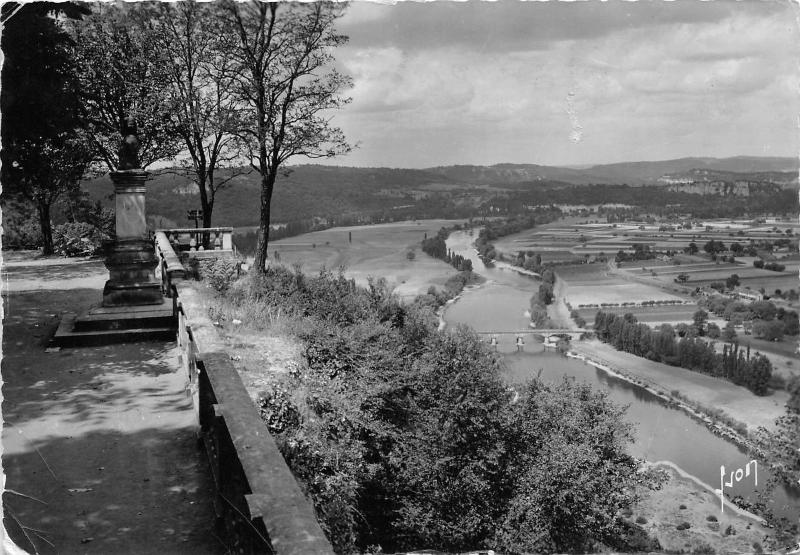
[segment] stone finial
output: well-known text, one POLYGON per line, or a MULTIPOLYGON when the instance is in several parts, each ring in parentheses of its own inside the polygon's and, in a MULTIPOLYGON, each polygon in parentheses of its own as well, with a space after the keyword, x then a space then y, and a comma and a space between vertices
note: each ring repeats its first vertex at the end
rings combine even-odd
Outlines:
POLYGON ((119 170, 132 170, 141 168, 138 155, 139 147, 139 140, 137 134, 137 127, 134 118, 129 116, 124 120, 122 132, 123 138, 119 151, 119 170))

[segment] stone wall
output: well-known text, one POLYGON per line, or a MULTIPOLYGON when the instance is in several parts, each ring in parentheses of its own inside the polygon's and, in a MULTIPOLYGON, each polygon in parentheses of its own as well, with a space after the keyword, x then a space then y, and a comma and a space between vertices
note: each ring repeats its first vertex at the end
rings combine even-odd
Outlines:
POLYGON ((197 413, 198 433, 208 458, 216 489, 214 504, 217 517, 215 525, 217 532, 232 553, 274 553, 280 555, 333 554, 332 549, 316 519, 313 507, 300 488, 256 409, 228 355, 220 350, 222 346, 210 320, 203 297, 190 281, 172 285, 179 320, 178 339, 183 367, 189 376, 189 385, 197 413))

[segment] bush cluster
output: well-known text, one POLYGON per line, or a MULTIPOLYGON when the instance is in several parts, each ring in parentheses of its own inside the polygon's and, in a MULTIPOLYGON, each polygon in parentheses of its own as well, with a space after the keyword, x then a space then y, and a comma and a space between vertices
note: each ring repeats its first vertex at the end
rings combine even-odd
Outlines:
POLYGON ((530 306, 531 320, 534 325, 541 328, 554 327, 552 320, 548 317, 547 308, 555 299, 554 291, 555 275, 552 269, 546 267, 542 274, 542 282, 537 293, 530 298, 530 306))
POLYGON ((423 303, 401 304, 380 279, 361 289, 341 274, 326 272, 314 277, 274 266, 262 277, 252 275, 229 290, 227 297, 234 303, 265 303, 295 317, 296 334, 303 343, 304 364, 297 372, 271 376, 274 383, 261 396, 260 409, 286 460, 314 504, 320 520, 337 552, 349 554, 376 545, 389 552, 426 548, 453 551, 490 548, 511 552, 542 552, 585 551, 604 545, 620 550, 633 545, 649 551, 653 545, 618 515, 635 500, 638 485, 657 485, 657 474, 642 470, 640 463, 625 453, 632 431, 622 418, 624 411, 587 385, 568 380, 555 384, 532 381, 514 392, 501 379, 502 363, 495 353, 467 327, 441 334, 431 308, 423 303))
POLYGON ((99 253, 102 249, 105 242, 110 240, 110 236, 89 223, 81 222, 70 222, 56 226, 53 231, 53 240, 54 252, 59 255, 67 257, 84 256, 92 256, 99 253))
POLYGON ((23 203, 3 198, 2 208, 3 220, 3 249, 21 249, 32 250, 42 247, 43 241, 40 224, 36 213, 23 203))
POLYGON ((241 263, 233 259, 227 258, 195 259, 194 258, 189 260, 189 272, 194 278, 205 282, 216 291, 222 293, 226 292, 240 275, 241 267, 241 263))
POLYGON ((421 248, 426 254, 444 261, 451 265, 458 270, 469 272, 472 270, 472 261, 460 255, 452 253, 446 246, 446 240, 451 233, 451 229, 443 227, 439 231, 436 236, 422 240, 421 248))

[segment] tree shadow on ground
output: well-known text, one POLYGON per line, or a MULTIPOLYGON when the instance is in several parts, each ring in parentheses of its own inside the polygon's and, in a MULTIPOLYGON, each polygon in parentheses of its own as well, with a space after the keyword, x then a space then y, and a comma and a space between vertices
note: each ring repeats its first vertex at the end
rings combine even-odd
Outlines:
POLYGON ((71 279, 97 276, 99 274, 107 274, 108 271, 101 261, 93 261, 78 265, 73 263, 65 264, 55 264, 43 266, 38 265, 22 266, 5 266, 3 272, 9 279, 20 280, 39 280, 56 282, 71 279))
POLYGON ((173 342, 147 342, 49 351, 45 348, 64 311, 83 312, 100 298, 100 291, 85 288, 4 294, 3 358, 1 363, 3 383, 3 466, 7 480, 3 503, 6 511, 4 523, 12 539, 26 549, 43 553, 218 553, 225 552, 213 534, 213 483, 205 457, 197 447, 195 413, 186 389, 188 378, 178 364, 178 350, 173 342))
POLYGON ((222 543, 214 534, 213 485, 208 466, 191 428, 165 430, 152 427, 129 433, 100 431, 78 436, 52 438, 35 442, 25 450, 3 456, 3 468, 7 479, 3 500, 5 513, 4 524, 12 540, 20 547, 43 554, 58 553, 170 553, 226 553, 222 543))

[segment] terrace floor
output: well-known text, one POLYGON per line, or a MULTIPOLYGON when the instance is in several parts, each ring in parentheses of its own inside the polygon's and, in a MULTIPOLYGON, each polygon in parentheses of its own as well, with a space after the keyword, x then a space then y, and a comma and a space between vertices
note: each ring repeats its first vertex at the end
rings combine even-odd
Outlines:
POLYGON ((207 465, 197 445, 193 407, 186 391, 186 377, 179 369, 175 343, 151 342, 99 347, 54 350, 46 347, 64 311, 82 312, 100 300, 104 268, 100 261, 71 262, 62 258, 56 263, 48 260, 11 261, 4 269, 3 314, 3 404, 2 462, 5 475, 3 552, 72 553, 198 553, 221 553, 225 550, 213 534, 214 511, 211 502, 213 487, 207 465))

